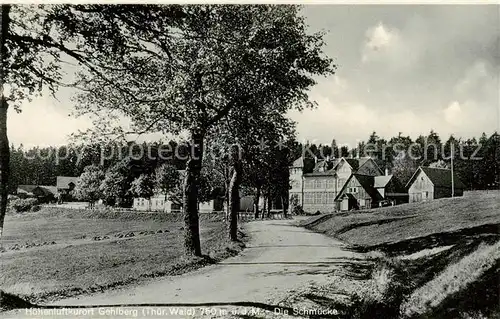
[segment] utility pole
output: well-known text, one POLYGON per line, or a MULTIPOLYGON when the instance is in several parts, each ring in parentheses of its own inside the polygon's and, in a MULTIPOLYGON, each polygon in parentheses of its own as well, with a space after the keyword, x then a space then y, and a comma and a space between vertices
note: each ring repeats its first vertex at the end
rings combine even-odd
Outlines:
POLYGON ((452 199, 454 196, 454 169, 453 165, 454 149, 454 144, 452 139, 451 146, 451 188, 452 186, 451 194, 452 199))

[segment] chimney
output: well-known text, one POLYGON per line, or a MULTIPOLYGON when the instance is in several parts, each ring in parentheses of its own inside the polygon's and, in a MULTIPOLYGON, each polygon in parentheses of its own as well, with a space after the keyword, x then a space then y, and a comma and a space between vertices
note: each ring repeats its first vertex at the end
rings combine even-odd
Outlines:
POLYGON ((389 171, 387 167, 385 169, 385 176, 388 176, 389 175, 389 171))

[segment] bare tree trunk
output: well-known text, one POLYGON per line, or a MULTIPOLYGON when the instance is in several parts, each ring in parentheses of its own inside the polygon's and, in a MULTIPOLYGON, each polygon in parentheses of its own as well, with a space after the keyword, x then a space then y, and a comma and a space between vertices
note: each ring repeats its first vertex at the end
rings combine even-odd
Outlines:
POLYGON ((226 206, 225 217, 225 221, 228 222, 229 218, 230 207, 229 192, 230 181, 229 176, 228 168, 226 164, 224 164, 225 185, 225 200, 226 206))
POLYGON ((287 194, 283 194, 281 197, 282 204, 283 216, 285 218, 289 217, 288 216, 288 211, 289 207, 288 200, 288 196, 287 194))
POLYGON ((230 204, 229 221, 228 225, 229 227, 229 236, 230 240, 234 241, 238 241, 237 232, 238 221, 237 219, 240 206, 239 187, 241 180, 242 167, 240 155, 238 146, 234 145, 231 149, 231 162, 233 169, 232 178, 231 176, 229 191, 229 200, 230 204))
POLYGON ((269 218, 271 217, 272 203, 271 191, 269 190, 267 194, 267 209, 266 213, 268 219, 269 218))
POLYGON ((7 58, 6 40, 9 28, 10 20, 9 15, 10 9, 10 5, 1 5, 0 22, 0 85, 0 156, 0 241, 3 234, 4 222, 7 208, 8 194, 8 184, 9 172, 10 152, 7 131, 7 116, 8 104, 3 94, 6 75, 7 71, 3 63, 7 58))
POLYGON ((261 186, 259 185, 257 185, 256 189, 256 193, 254 199, 254 218, 257 219, 259 218, 259 202, 261 191, 261 186))
POLYGON ((191 141, 190 158, 187 163, 186 168, 184 184, 183 205, 185 227, 184 232, 184 243, 186 254, 190 255, 201 256, 201 250, 199 230, 198 201, 198 186, 202 164, 203 146, 203 134, 199 132, 191 132, 191 141))
POLYGON ((264 219, 265 218, 265 214, 267 209, 267 199, 264 195, 263 202, 263 209, 261 213, 261 219, 264 219))

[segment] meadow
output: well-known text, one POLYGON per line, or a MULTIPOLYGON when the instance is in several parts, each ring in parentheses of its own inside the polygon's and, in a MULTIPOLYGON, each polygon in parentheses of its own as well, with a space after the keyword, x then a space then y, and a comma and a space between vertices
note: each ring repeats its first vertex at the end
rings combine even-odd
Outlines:
POLYGON ((133 284, 155 277, 180 274, 203 266, 238 253, 244 245, 230 243, 226 236, 225 223, 217 216, 202 215, 200 219, 202 251, 206 255, 201 258, 185 257, 183 251, 183 223, 181 214, 100 211, 69 209, 45 208, 36 213, 14 214, 7 215, 5 225, 5 235, 2 241, 0 287, 4 291, 33 302, 41 302, 133 284))

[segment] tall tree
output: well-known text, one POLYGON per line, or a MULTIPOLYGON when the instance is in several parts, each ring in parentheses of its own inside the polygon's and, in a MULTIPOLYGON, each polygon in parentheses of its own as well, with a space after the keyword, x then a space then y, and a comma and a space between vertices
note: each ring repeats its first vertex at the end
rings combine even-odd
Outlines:
POLYGON ((140 176, 135 179, 134 180, 131 185, 130 192, 136 197, 148 198, 148 199, 154 195, 154 192, 155 184, 151 176, 145 174, 141 174, 140 176))
POLYGON ((0 8, 0 152, 0 239, 2 234, 7 202, 7 189, 9 174, 9 148, 7 136, 7 111, 10 106, 18 112, 23 101, 30 100, 47 88, 53 95, 59 85, 69 85, 63 82, 63 74, 60 67, 63 60, 74 62, 98 72, 92 62, 99 58, 93 53, 96 47, 114 45, 115 51, 129 34, 123 30, 130 30, 131 24, 142 23, 144 16, 143 12, 152 10, 137 6, 112 6, 28 5, 11 5, 3 4, 0 8), (85 48, 92 48, 91 52, 85 48), (81 19, 84 12, 86 16, 81 19))
POLYGON ((9 14, 11 6, 2 4, 0 7, 1 12, 0 13, 0 63, 0 110, 0 239, 2 238, 4 221, 7 207, 9 175, 9 164, 10 154, 9 143, 7 133, 7 119, 8 103, 6 95, 4 91, 7 78, 7 74, 9 67, 7 64, 8 58, 8 54, 7 43, 10 24, 10 19, 9 14))
POLYGON ((331 60, 322 54, 322 34, 308 34, 306 26, 297 6, 251 6, 219 5, 207 6, 194 5, 182 7, 182 18, 173 27, 171 16, 171 5, 155 8, 154 20, 147 16, 129 32, 118 50, 111 46, 98 47, 101 65, 114 66, 98 69, 104 76, 83 73, 85 92, 79 99, 81 113, 94 113, 104 120, 115 119, 117 114, 129 117, 134 124, 134 132, 158 131, 167 133, 188 132, 191 151, 187 164, 184 184, 185 246, 187 253, 201 256, 198 215, 198 183, 202 166, 205 139, 212 129, 231 112, 246 109, 256 96, 266 107, 275 106, 283 113, 291 107, 302 108, 309 103, 306 91, 315 83, 313 76, 327 74, 333 71, 331 60))
POLYGON ((105 177, 102 169, 94 165, 89 166, 85 167, 84 171, 78 179, 73 192, 75 197, 80 200, 89 201, 91 208, 97 200, 101 198, 102 194, 100 186, 105 177))

